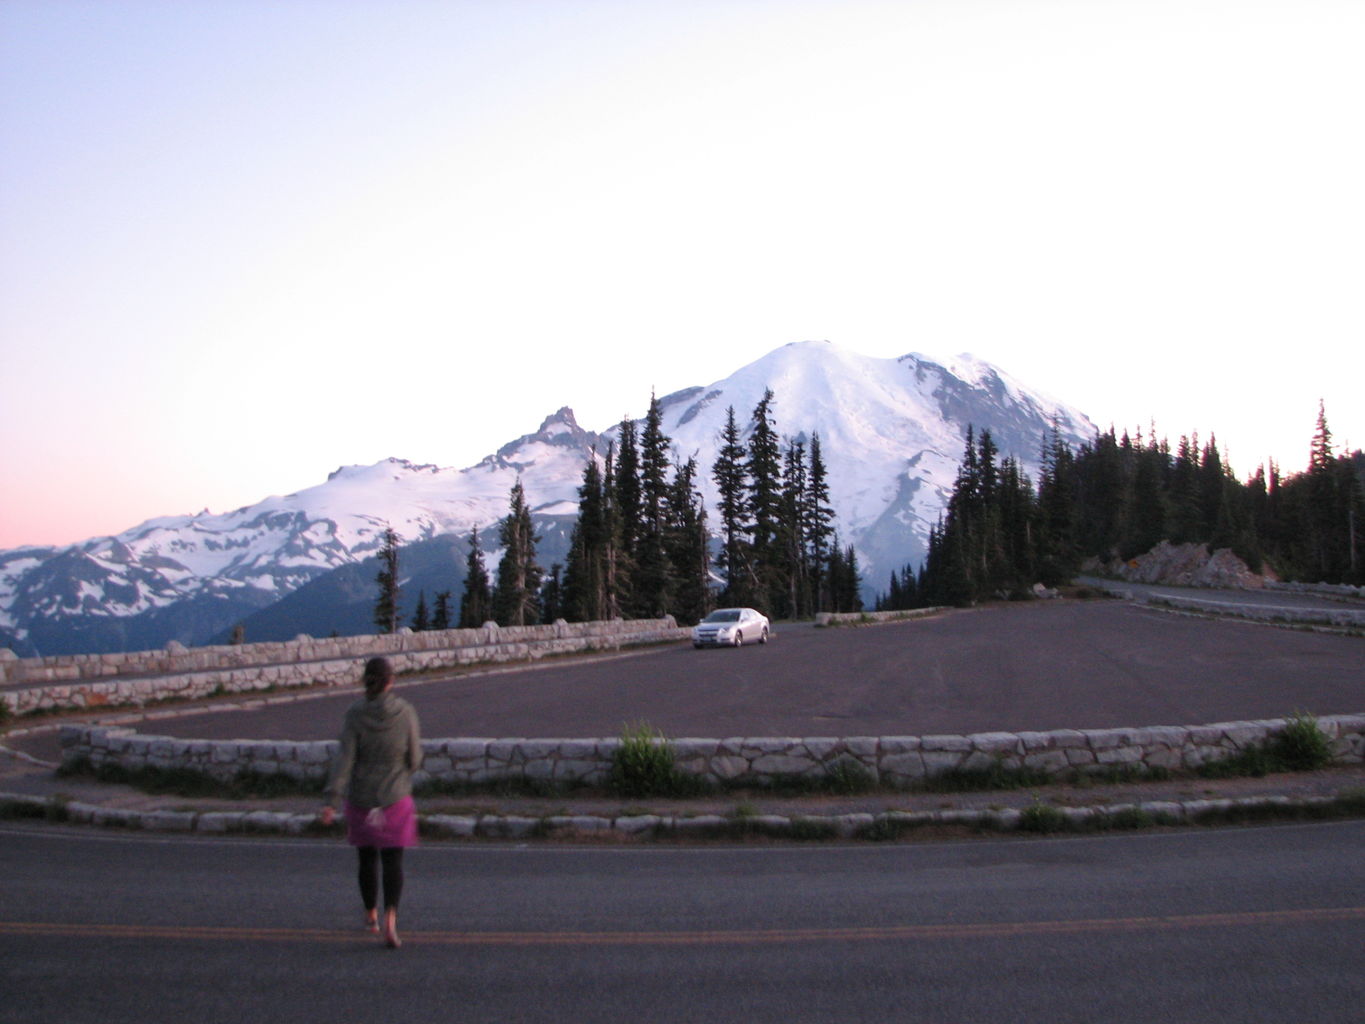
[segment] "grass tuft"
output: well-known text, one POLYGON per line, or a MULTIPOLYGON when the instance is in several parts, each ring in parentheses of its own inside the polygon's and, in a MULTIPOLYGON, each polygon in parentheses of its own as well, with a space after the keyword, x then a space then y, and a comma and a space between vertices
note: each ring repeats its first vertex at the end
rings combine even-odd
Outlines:
POLYGON ((1332 761, 1331 744, 1318 726, 1316 718, 1305 712, 1297 712, 1286 720, 1284 728, 1263 743, 1248 746, 1232 756, 1200 766, 1196 773, 1205 778, 1259 777, 1278 772, 1320 770, 1332 761))
POLYGON ((627 799, 654 797, 681 798, 698 795, 706 789, 704 781, 683 772, 677 767, 673 745, 662 733, 644 721, 623 726, 620 743, 614 751, 607 788, 615 795, 627 799))

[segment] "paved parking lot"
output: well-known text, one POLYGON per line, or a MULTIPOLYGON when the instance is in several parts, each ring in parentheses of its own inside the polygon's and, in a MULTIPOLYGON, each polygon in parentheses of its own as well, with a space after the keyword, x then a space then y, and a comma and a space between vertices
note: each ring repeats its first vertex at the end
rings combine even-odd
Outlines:
MULTIPOLYGON (((1365 712, 1365 639, 1166 614, 1113 601, 1059 601, 993 606, 889 625, 817 630, 807 625, 783 626, 768 646, 696 651, 684 643, 594 660, 566 659, 518 669, 487 671, 404 685, 401 692, 418 707, 425 736, 541 737, 618 735, 623 723, 645 720, 672 736, 892 735, 1182 724, 1284 716, 1299 710, 1320 714, 1365 712)), ((305 739, 332 738, 354 692, 242 711, 193 714, 142 725, 140 730, 186 737, 305 739)))

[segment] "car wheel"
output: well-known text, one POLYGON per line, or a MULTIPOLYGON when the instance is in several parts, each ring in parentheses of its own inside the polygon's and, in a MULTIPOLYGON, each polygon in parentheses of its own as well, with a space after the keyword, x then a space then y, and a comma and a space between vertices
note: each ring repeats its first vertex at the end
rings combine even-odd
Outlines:
POLYGON ((738 647, 743 646, 743 636, 742 631, 737 630, 734 637, 733 646, 738 647))
POLYGON ((759 640, 759 644, 767 644, 769 636, 768 629, 765 627, 762 631, 759 640))

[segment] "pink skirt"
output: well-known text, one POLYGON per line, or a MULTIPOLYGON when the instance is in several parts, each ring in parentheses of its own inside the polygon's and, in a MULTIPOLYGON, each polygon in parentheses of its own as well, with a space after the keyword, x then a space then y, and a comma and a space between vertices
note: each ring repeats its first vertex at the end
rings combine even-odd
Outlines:
POLYGON ((409 847, 417 844, 417 818, 413 798, 408 796, 385 808, 359 808, 347 802, 344 809, 347 826, 347 838, 350 845, 382 848, 409 847))

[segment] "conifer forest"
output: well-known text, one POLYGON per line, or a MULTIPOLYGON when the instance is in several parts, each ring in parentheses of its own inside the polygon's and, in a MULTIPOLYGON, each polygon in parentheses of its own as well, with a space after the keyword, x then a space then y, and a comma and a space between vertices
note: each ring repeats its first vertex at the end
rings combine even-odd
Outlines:
POLYGON ((520 484, 511 489, 508 513, 498 527, 503 556, 493 579, 488 575, 477 530, 471 534, 457 625, 469 629, 491 619, 501 625, 672 616, 680 623, 694 623, 721 605, 754 605, 779 618, 808 617, 821 610, 861 611, 857 555, 839 542, 819 438, 783 440, 773 419, 771 391, 767 392, 743 429, 732 407, 728 412, 723 447, 714 465, 700 468, 693 458, 678 460, 662 427, 660 405, 654 397, 641 424, 624 418, 613 444, 587 461, 578 491, 579 505, 565 565, 540 566, 533 527, 520 484), (713 556, 712 531, 699 486, 701 472, 709 472, 719 491, 719 545, 713 556))
MULTIPOLYGON (((820 437, 784 439, 773 419, 771 390, 743 421, 729 408, 717 458, 709 468, 676 458, 654 397, 642 422, 623 419, 615 441, 585 464, 566 564, 544 567, 538 563, 535 532, 520 482, 511 489, 507 516, 497 526, 502 558, 490 577, 477 529, 471 533, 458 615, 452 615, 450 591, 438 593, 434 615, 421 597, 412 628, 476 627, 491 619, 502 625, 673 616, 681 624, 695 623, 717 606, 755 606, 776 620, 862 610, 857 555, 837 537, 820 437), (708 471, 719 492, 713 527, 699 490, 699 474, 708 471)), ((1015 457, 1002 457, 989 431, 969 428, 952 495, 930 535, 925 562, 893 573, 876 609, 894 610, 1028 596, 1035 583, 1055 587, 1071 580, 1085 565, 1133 559, 1165 541, 1231 549, 1252 570, 1295 581, 1365 584, 1365 453, 1336 454, 1324 412, 1320 410, 1306 470, 1286 476, 1272 461, 1243 483, 1233 475, 1215 440, 1183 435, 1175 446, 1156 436, 1108 431, 1073 449, 1053 429, 1044 439, 1036 484, 1015 457)), ((395 628, 396 551, 385 551, 375 622, 385 631, 395 628)))
POLYGON ((935 605, 965 605, 990 598, 1024 596, 1036 582, 1053 587, 1071 580, 1089 559, 1104 563, 1135 558, 1165 540, 1231 550, 1254 572, 1270 572, 1287 581, 1365 584, 1365 453, 1335 454, 1324 410, 1320 409, 1306 470, 1285 477, 1273 462, 1244 483, 1232 476, 1214 438, 1201 446, 1197 437, 1183 436, 1175 447, 1155 436, 1117 436, 1112 428, 1073 451, 1053 431, 1043 443, 1040 479, 1035 487, 1015 459, 1000 457, 989 432, 970 430, 951 497, 931 535, 925 564, 895 573, 876 603, 883 611, 935 605))

